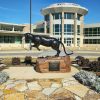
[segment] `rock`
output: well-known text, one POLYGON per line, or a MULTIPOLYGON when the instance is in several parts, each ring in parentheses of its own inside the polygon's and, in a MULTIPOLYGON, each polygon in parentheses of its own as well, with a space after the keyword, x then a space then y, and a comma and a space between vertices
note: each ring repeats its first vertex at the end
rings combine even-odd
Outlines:
POLYGON ((47 96, 49 96, 58 88, 44 88, 42 92, 44 94, 47 96))
POLYGON ((14 89, 7 89, 3 90, 3 92, 5 95, 8 94, 16 93, 17 91, 14 89))
POLYGON ((77 84, 75 85, 71 85, 64 87, 63 88, 67 90, 68 90, 74 94, 75 94, 80 97, 82 98, 86 95, 89 90, 90 89, 85 86, 81 84, 77 84))
POLYGON ((13 83, 18 84, 22 83, 26 84, 28 82, 24 80, 17 80, 13 83))
POLYGON ((63 87, 74 85, 79 84, 77 81, 70 81, 63 83, 63 87))
POLYGON ((43 88, 47 88, 51 86, 52 82, 49 80, 45 79, 45 80, 42 79, 38 81, 39 83, 42 87, 43 88))
POLYGON ((28 88, 26 84, 24 83, 18 83, 20 84, 16 84, 14 88, 15 88, 16 91, 18 91, 22 92, 27 90, 28 88))
POLYGON ((5 85, 3 84, 1 85, 0 86, 0 90, 3 90, 5 87, 5 85))
POLYGON ((62 85, 57 83, 52 83, 51 88, 58 88, 62 87, 62 85))
POLYGON ((97 92, 100 93, 100 78, 97 78, 94 86, 97 92))
POLYGON ((4 85, 13 84, 14 84, 14 80, 7 80, 6 84, 5 82, 4 85))
POLYGON ((81 83, 85 85, 90 87, 91 88, 95 90, 99 93, 100 93, 100 79, 97 75, 96 77, 96 73, 95 75, 94 73, 81 70, 80 72, 74 75, 75 79, 76 79, 81 83))
POLYGON ((47 98, 42 92, 35 90, 31 90, 33 91, 27 91, 26 95, 28 99, 29 100, 47 100, 47 98))
POLYGON ((74 95, 70 92, 67 90, 63 88, 60 88, 58 89, 49 96, 49 99, 52 100, 75 100, 74 95))
POLYGON ((10 89, 15 87, 15 84, 11 83, 12 84, 8 84, 5 88, 6 89, 10 89))
POLYGON ((8 74, 5 72, 0 72, 0 84, 1 84, 7 81, 9 78, 8 74))
POLYGON ((0 64, 0 69, 5 68, 7 65, 4 64, 0 64))
POLYGON ((81 100, 83 99, 78 96, 75 96, 75 100, 81 100))
POLYGON ((25 100, 25 98, 24 93, 14 93, 12 94, 4 95, 4 100, 25 100))
POLYGON ((0 98, 3 94, 3 91, 0 90, 0 98))
POLYGON ((92 90, 89 90, 85 96, 84 96, 83 100, 100 100, 100 94, 92 90))
POLYGON ((71 77, 70 78, 66 78, 62 79, 62 83, 70 81, 75 81, 75 78, 71 77))
POLYGON ((62 80, 63 87, 70 86, 71 85, 75 85, 79 83, 73 78, 66 78, 62 80))
POLYGON ((38 83, 36 80, 35 82, 33 82, 27 83, 29 90, 42 90, 42 88, 38 83))

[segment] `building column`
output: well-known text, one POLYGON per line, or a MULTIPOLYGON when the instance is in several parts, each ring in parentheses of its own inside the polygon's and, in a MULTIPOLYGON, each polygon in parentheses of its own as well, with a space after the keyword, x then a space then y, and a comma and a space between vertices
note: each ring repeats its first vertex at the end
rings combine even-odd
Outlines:
POLYGON ((44 32, 46 35, 47 31, 47 24, 45 20, 44 22, 44 32))
POLYGON ((75 13, 74 17, 75 15, 74 20, 74 47, 77 47, 77 13, 75 13))
POLYGON ((61 29, 62 27, 61 32, 61 42, 64 43, 64 12, 62 12, 61 23, 61 29))
POLYGON ((0 31, 1 29, 1 24, 0 26, 0 31))
POLYGON ((12 31, 14 31, 14 27, 13 25, 12 31))
POLYGON ((53 35, 53 16, 50 12, 49 17, 50 19, 49 26, 50 24, 49 28, 49 32, 52 37, 53 35))
POLYGON ((25 36, 23 36, 22 39, 22 46, 24 49, 25 41, 25 36))
POLYGON ((84 23, 83 24, 84 20, 84 16, 81 16, 80 21, 81 21, 80 30, 80 47, 83 47, 83 41, 84 37, 83 33, 84 23))

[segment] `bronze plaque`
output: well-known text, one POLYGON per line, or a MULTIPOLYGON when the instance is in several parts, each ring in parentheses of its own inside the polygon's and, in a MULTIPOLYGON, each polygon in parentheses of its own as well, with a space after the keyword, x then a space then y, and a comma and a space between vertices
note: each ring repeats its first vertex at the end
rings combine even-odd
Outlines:
POLYGON ((49 64, 49 71, 60 71, 60 61, 50 61, 49 64))

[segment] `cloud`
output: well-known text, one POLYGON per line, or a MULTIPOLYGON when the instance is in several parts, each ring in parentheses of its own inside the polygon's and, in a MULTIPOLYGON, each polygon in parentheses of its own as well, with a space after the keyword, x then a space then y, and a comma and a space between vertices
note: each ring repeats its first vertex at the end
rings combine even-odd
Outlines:
POLYGON ((0 6, 1 11, 2 10, 11 11, 17 11, 17 10, 4 7, 2 7, 0 6))

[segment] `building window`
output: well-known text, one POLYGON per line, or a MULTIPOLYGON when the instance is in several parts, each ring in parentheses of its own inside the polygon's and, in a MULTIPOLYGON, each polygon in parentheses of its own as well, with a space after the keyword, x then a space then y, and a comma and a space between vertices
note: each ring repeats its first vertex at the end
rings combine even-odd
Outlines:
POLYGON ((77 35, 80 35, 80 25, 77 25, 77 35))
POLYGON ((54 13, 53 15, 53 19, 57 20, 55 19, 61 19, 62 14, 60 13, 54 13))
POLYGON ((100 31, 99 30, 100 28, 96 27, 92 28, 85 28, 84 31, 84 36, 88 36, 86 37, 93 36, 100 36, 100 31))
POLYGON ((49 21, 49 15, 45 15, 45 21, 49 21))
POLYGON ((9 43, 15 43, 15 36, 9 36, 9 43))
POLYGON ((78 14, 77 15, 77 20, 79 20, 79 22, 82 15, 78 14))
POLYGON ((64 34, 67 35, 73 35, 74 31, 74 25, 72 24, 64 24, 64 34))
POLYGON ((0 43, 4 43, 4 37, 2 36, 0 36, 0 43))
POLYGON ((73 38, 64 38, 64 42, 67 46, 71 46, 72 43, 73 45, 73 38))
POLYGON ((77 46, 80 46, 80 38, 77 38, 77 46))
MULTIPOLYGON (((15 43, 15 36, 0 36, 0 43, 15 43)), ((20 36, 20 38, 21 38, 21 37, 20 36)))
POLYGON ((54 24, 53 27, 53 31, 54 35, 60 35, 61 33, 61 24, 54 24))
POLYGON ((100 44, 100 39, 84 39, 84 44, 100 44))
POLYGON ((64 13, 64 19, 74 19, 74 13, 64 13))
POLYGON ((19 44, 22 43, 22 37, 18 36, 15 37, 15 42, 19 44))

